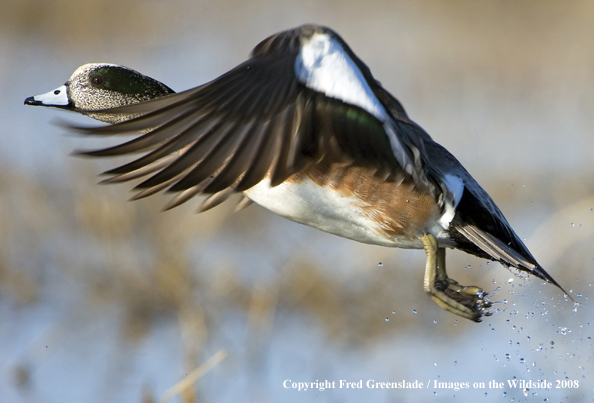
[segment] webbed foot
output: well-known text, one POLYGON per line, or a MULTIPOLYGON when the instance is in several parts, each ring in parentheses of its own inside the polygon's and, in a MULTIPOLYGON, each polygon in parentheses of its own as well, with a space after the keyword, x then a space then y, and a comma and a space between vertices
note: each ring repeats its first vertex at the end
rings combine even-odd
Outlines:
POLYGON ((486 294, 481 288, 474 286, 462 286, 456 281, 447 277, 445 266, 445 249, 438 247, 437 241, 434 236, 429 233, 421 237, 427 256, 427 260, 424 281, 424 289, 439 306, 452 313, 479 323, 483 315, 489 316, 491 313, 488 309, 492 304, 485 298, 486 294))

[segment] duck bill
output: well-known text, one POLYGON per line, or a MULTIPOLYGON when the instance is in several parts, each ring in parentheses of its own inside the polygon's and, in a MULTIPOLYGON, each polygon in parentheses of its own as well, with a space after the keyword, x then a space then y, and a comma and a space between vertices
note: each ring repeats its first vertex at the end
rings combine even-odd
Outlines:
POLYGON ((66 85, 62 85, 56 89, 48 92, 44 94, 34 96, 26 98, 24 102, 25 105, 41 106, 45 106, 63 108, 67 108, 71 106, 71 104, 68 98, 68 94, 66 85))

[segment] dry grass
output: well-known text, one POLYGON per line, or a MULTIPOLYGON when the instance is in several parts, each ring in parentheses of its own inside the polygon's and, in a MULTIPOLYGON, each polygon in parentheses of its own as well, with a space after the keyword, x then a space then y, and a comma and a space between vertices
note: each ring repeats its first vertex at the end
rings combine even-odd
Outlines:
MULTIPOLYGON (((183 224, 189 211, 159 215, 160 200, 131 204, 122 203, 120 191, 105 193, 89 184, 72 191, 59 190, 62 194, 43 183, 27 183, 23 178, 11 177, 4 173, 0 180, 11 185, 11 195, 0 199, 1 206, 8 211, 17 211, 16 205, 31 205, 39 215, 4 216, 0 268, 0 287, 14 304, 30 304, 36 301, 41 290, 49 286, 33 267, 25 269, 14 264, 20 256, 6 247, 25 237, 32 245, 39 244, 52 233, 65 232, 79 239, 85 250, 76 251, 63 244, 57 252, 63 265, 59 269, 60 275, 77 283, 84 291, 83 305, 54 325, 43 338, 43 344, 59 345, 65 343, 69 332, 81 315, 108 315, 115 307, 123 312, 120 323, 122 337, 129 343, 138 343, 162 320, 176 320, 184 353, 183 372, 188 374, 183 383, 172 387, 161 399, 165 402, 179 393, 183 402, 194 402, 200 395, 200 386, 194 389, 194 384, 207 370, 199 365, 218 342, 210 338, 223 318, 231 313, 243 316, 249 341, 247 347, 256 358, 269 342, 275 327, 275 319, 289 314, 313 318, 329 339, 346 347, 365 348, 403 328, 410 332, 423 324, 411 318, 410 312, 399 309, 411 300, 422 298, 418 273, 388 268, 386 263, 372 273, 361 271, 340 279, 324 271, 325 262, 315 259, 302 250, 297 250, 288 261, 278 263, 278 276, 247 283, 239 279, 235 267, 198 267, 188 257, 194 237, 206 237, 198 227, 183 224), (387 330, 383 323, 384 316, 400 325, 387 330), (74 208, 53 205, 50 201, 61 199, 74 208), (402 286, 419 281, 419 287, 402 286), (394 307, 395 313, 386 312, 386 306, 394 307), (88 265, 87 256, 95 256, 88 265), (18 230, 8 232, 9 226, 18 230)), ((240 237, 251 229, 239 230, 235 221, 251 223, 250 215, 229 217, 230 205, 204 218, 211 237, 217 237, 217 225, 223 233, 228 225, 240 237)), ((31 371, 45 359, 42 346, 31 346, 29 357, 15 368, 15 384, 22 388, 30 387, 31 371)), ((567 253, 584 238, 565 239, 562 250, 554 250, 558 260, 572 267, 583 257, 567 253)), ((582 210, 594 202, 590 196, 559 213, 564 222, 569 211, 582 210)), ((150 389, 144 389, 144 402, 155 401, 150 389)), ((418 301, 420 309, 433 309, 428 299, 418 301)), ((459 256, 450 253, 450 267, 456 267, 459 256)), ((260 212, 256 211, 255 220, 262 220, 260 212)), ((213 365, 223 360, 219 353, 213 365)), ((189 217, 199 223, 202 217, 189 217)), ((585 236, 591 239, 591 229, 585 236)), ((504 193, 503 188, 494 191, 504 193)))

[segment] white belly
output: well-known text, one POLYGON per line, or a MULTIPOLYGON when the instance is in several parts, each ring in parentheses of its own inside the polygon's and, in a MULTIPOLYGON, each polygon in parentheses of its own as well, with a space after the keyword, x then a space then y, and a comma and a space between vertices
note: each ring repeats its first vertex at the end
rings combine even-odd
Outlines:
POLYGON ((270 180, 267 178, 255 186, 243 192, 249 198, 256 203, 290 220, 316 228, 323 231, 364 243, 393 247, 421 249, 423 246, 420 240, 403 237, 391 238, 380 231, 377 224, 359 206, 361 201, 354 198, 344 197, 329 188, 319 186, 311 181, 297 182, 299 183, 285 182, 275 187, 270 187, 270 180))

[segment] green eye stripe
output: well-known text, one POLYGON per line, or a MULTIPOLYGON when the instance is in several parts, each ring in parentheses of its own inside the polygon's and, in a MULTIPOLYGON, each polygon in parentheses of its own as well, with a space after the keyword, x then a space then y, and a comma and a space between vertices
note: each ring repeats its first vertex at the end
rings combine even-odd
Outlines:
POLYGON ((150 96, 156 93, 167 93, 164 89, 153 80, 138 73, 128 70, 115 67, 103 67, 96 70, 90 75, 91 81, 95 77, 100 76, 104 81, 99 87, 106 90, 119 92, 125 94, 141 96, 150 96))

